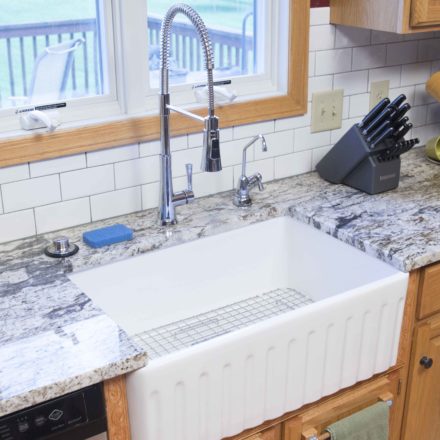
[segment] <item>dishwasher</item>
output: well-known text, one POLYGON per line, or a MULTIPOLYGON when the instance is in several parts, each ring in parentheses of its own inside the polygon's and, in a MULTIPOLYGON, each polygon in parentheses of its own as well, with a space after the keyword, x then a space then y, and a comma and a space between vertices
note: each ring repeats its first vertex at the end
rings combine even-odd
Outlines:
POLYGON ((107 440, 106 432, 107 426, 102 384, 97 384, 16 412, 0 418, 0 440, 107 440))

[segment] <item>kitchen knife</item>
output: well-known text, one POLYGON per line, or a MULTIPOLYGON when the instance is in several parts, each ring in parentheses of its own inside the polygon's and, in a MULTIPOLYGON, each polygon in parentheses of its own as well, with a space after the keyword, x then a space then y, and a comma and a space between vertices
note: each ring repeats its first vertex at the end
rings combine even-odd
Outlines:
POLYGON ((391 122, 389 120, 385 120, 385 122, 379 126, 376 130, 372 132, 370 136, 366 139, 367 143, 371 144, 375 141, 374 140, 379 138, 381 134, 391 126, 391 122))
POLYGON ((384 98, 372 109, 370 111, 358 125, 360 129, 364 128, 371 122, 387 107, 390 102, 389 98, 384 98))
POLYGON ((412 129, 413 125, 412 123, 407 123, 396 133, 395 137, 396 141, 398 141, 402 140, 407 133, 412 129))
POLYGON ((401 94, 393 101, 391 103, 388 107, 393 107, 397 110, 403 103, 406 99, 406 96, 403 94, 401 94))
POLYGON ((397 131, 403 127, 408 121, 409 123, 409 119, 410 118, 406 117, 401 118, 403 119, 397 120, 393 123, 393 128, 397 131))
POLYGON ((368 136, 384 122, 385 122, 385 120, 389 119, 391 115, 395 112, 394 108, 388 106, 387 108, 368 125, 365 128, 362 132, 363 136, 368 136))
MULTIPOLYGON (((395 132, 393 128, 391 127, 388 128, 388 129, 381 133, 381 135, 376 139, 374 141, 371 145, 371 149, 375 149, 376 147, 382 143, 388 138, 394 135, 395 132)), ((384 149, 388 148, 386 145, 385 147, 378 150, 376 151, 378 152, 383 150, 384 149)))
POLYGON ((393 117, 393 121, 399 120, 400 119, 409 111, 411 107, 409 103, 406 103, 397 109, 395 114, 393 117))

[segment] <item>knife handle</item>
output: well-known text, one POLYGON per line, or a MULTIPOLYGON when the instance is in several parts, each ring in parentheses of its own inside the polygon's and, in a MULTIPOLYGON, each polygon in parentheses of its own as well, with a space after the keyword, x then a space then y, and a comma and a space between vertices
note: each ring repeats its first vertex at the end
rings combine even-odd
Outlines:
POLYGON ((395 136, 398 141, 404 138, 405 135, 412 129, 413 125, 412 123, 406 123, 399 132, 397 132, 396 136, 395 136))
POLYGON ((371 145, 371 149, 375 149, 377 146, 383 142, 388 138, 394 134, 394 129, 391 127, 390 127, 377 138, 371 145))
POLYGON ((384 120, 386 121, 382 124, 366 139, 367 143, 371 144, 373 141, 381 135, 381 133, 388 129, 391 125, 390 121, 388 120, 384 120))
POLYGON ((409 123, 409 119, 408 117, 404 117, 404 118, 397 120, 393 123, 393 128, 397 131, 403 127, 408 121, 409 123))
POLYGON ((389 98, 384 98, 372 109, 370 111, 358 125, 360 129, 364 128, 372 121, 387 107, 390 102, 389 98))
POLYGON ((388 107, 378 116, 366 127, 365 128, 362 133, 364 136, 368 136, 386 120, 390 117, 393 112, 393 108, 388 107))
POLYGON ((406 99, 406 97, 404 94, 400 94, 398 97, 393 100, 389 106, 389 107, 393 107, 396 109, 398 109, 403 103, 406 99))
POLYGON ((394 114, 393 121, 395 121, 401 119, 410 109, 411 107, 409 103, 405 103, 405 104, 398 108, 395 115, 394 114))

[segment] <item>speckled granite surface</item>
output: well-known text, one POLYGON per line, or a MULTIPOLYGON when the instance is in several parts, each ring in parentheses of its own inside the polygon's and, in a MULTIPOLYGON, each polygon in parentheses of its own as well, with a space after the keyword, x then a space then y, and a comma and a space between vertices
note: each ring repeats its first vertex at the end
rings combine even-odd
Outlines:
MULTIPOLYGON (((328 184, 312 173, 268 184, 265 192, 254 192, 254 206, 241 211, 231 204, 231 192, 197 200, 194 204, 178 208, 179 225, 169 231, 157 226, 155 210, 134 214, 96 223, 93 228, 120 222, 134 228, 135 237, 132 241, 96 250, 89 249, 82 245, 80 253, 64 262, 50 259, 42 254, 42 249, 60 232, 0 245, 0 405, 0 416, 143 366, 147 357, 128 338, 125 333, 68 280, 66 273, 99 265, 283 215, 289 215, 320 229, 404 271, 408 271, 440 260, 440 167, 428 162, 420 149, 403 157, 401 185, 397 190, 380 195, 370 196, 347 187, 328 184)), ((81 245, 81 234, 92 227, 87 225, 63 231, 75 242, 81 245)))

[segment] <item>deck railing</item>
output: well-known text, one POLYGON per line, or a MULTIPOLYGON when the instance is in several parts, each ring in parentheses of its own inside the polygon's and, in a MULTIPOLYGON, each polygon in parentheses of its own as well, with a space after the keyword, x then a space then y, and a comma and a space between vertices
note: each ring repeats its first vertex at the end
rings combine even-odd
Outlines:
MULTIPOLYGON (((4 101, 13 96, 27 96, 29 83, 31 81, 35 60, 45 47, 67 40, 82 37, 85 41, 76 54, 67 89, 67 95, 71 97, 103 94, 103 75, 99 39, 99 30, 95 19, 82 19, 44 23, 36 23, 17 25, 0 26, 0 59, 7 61, 0 64, 0 107, 4 106, 4 101)), ((252 37, 244 34, 245 32, 238 33, 220 29, 209 28, 209 32, 212 40, 217 67, 225 69, 233 69, 243 72, 247 71, 247 67, 252 61, 253 52, 252 37)), ((172 29, 172 43, 171 52, 177 67, 191 71, 201 70, 203 63, 203 57, 197 35, 193 27, 186 23, 176 22, 172 29)), ((150 45, 158 45, 161 22, 160 17, 148 17, 148 32, 150 45)))

